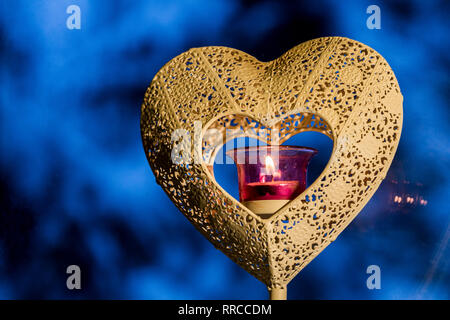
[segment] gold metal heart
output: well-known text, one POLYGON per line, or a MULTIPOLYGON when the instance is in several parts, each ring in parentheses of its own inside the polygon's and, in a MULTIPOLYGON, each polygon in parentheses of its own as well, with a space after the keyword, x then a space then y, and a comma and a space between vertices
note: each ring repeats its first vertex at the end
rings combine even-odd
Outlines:
POLYGON ((326 37, 312 40, 299 45, 272 61, 262 62, 243 52, 227 47, 207 47, 190 49, 170 61, 156 74, 145 95, 141 117, 141 133, 146 154, 157 181, 184 215, 212 244, 270 288, 282 288, 343 231, 367 203, 384 178, 397 149, 402 127, 402 96, 394 73, 381 55, 362 43, 342 37, 326 37), (247 135, 272 143, 266 131, 276 129, 280 144, 296 133, 311 130, 322 132, 330 137, 334 143, 332 155, 325 169, 317 180, 304 192, 281 209, 269 219, 262 219, 240 204, 217 184, 208 169, 220 145, 205 136, 206 129, 217 129, 224 137, 227 130, 238 128, 247 135), (177 165, 172 162, 171 153, 173 148, 172 133, 177 129, 187 130, 202 140, 202 148, 193 148, 193 154, 203 159, 201 164, 177 165), (201 123, 203 130, 196 129, 195 122, 201 123))

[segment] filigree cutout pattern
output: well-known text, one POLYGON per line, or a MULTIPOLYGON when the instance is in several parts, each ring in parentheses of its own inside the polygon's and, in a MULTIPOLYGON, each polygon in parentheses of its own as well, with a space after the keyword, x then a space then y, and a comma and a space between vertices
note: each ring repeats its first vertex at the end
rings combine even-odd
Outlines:
POLYGON ((146 92, 141 115, 141 133, 146 154, 157 181, 180 210, 199 231, 220 250, 270 288, 282 288, 329 244, 333 241, 363 208, 383 180, 393 158, 399 141, 402 125, 402 96, 393 72, 385 60, 371 48, 354 40, 338 37, 327 37, 308 41, 290 50, 277 59, 269 62, 262 62, 239 50, 223 47, 194 48, 172 59, 157 73, 146 92), (317 130, 330 137, 334 143, 333 153, 324 171, 308 189, 268 219, 264 220, 247 209, 222 189, 215 181, 207 167, 212 164, 218 149, 228 140, 244 134, 274 144, 274 131, 279 145, 298 132, 317 130), (203 129, 201 140, 202 164, 174 164, 171 160, 172 143, 171 136, 175 129, 184 129, 194 133, 194 121, 200 121, 203 129), (205 135, 207 129, 218 129, 223 139, 219 141, 205 135))

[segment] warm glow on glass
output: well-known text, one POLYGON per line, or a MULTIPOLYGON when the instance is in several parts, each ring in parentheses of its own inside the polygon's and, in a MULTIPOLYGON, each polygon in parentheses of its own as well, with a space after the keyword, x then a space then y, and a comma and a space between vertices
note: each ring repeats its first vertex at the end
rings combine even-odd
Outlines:
POLYGON ((306 189, 307 168, 310 160, 317 152, 317 150, 305 147, 287 146, 259 146, 257 147, 247 147, 234 149, 227 152, 227 155, 233 158, 237 166, 240 201, 244 203, 257 201, 274 200, 284 200, 283 204, 295 198, 306 189))

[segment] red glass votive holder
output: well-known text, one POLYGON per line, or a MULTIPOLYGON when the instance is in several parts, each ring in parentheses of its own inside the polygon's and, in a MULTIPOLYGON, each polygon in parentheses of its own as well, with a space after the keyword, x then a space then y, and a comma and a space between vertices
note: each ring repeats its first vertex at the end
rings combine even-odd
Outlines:
POLYGON ((317 150, 312 148, 295 146, 259 146, 255 147, 246 147, 229 150, 225 153, 232 158, 236 164, 238 173, 238 181, 240 202, 255 213, 265 218, 269 217, 275 212, 302 193, 306 189, 307 169, 310 161, 313 156, 317 154, 317 150))

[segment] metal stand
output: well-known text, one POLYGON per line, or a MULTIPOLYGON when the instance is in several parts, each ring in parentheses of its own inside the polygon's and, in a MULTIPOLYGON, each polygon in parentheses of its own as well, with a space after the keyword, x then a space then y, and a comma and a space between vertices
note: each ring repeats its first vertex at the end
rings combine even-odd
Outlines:
POLYGON ((271 300, 287 300, 287 287, 284 287, 280 288, 268 288, 270 299, 271 300))

